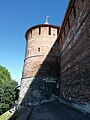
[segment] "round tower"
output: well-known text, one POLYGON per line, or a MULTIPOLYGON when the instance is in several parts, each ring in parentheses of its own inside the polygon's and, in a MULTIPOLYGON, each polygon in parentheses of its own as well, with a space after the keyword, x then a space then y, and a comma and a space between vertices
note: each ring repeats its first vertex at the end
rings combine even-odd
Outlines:
MULTIPOLYGON (((58 72, 60 71, 57 71, 58 66, 57 59, 57 53, 56 55, 57 50, 57 46, 58 46, 56 42, 58 33, 60 28, 61 27, 48 24, 42 24, 31 27, 27 30, 25 35, 26 41, 26 52, 25 57, 23 70, 22 75, 21 85, 19 99, 19 104, 25 104, 25 105, 29 103, 34 103, 41 100, 35 100, 35 97, 39 98, 41 95, 40 91, 41 89, 52 92, 52 89, 53 83, 57 83, 58 75, 59 77, 58 72), (36 96, 35 96, 34 94, 36 94, 36 96), (33 93, 32 92, 33 90, 33 93)), ((55 88, 55 85, 54 86, 55 88)))

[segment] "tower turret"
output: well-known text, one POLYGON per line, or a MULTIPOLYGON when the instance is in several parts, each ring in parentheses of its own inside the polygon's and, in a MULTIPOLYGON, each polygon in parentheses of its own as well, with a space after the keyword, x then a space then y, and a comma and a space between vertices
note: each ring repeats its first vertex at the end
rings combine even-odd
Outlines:
POLYGON ((45 94, 49 92, 52 93, 50 92, 54 93, 57 82, 59 78, 59 74, 58 73, 59 71, 54 70, 57 69, 58 69, 58 58, 56 54, 57 50, 57 46, 55 46, 55 43, 57 39, 57 37, 59 30, 59 28, 61 27, 52 25, 46 24, 42 24, 31 27, 27 30, 25 35, 26 39, 26 52, 25 57, 23 70, 22 75, 21 85, 19 99, 19 104, 25 105, 30 104, 38 103, 43 100, 41 99, 46 99, 44 93, 42 97, 43 90, 45 93, 45 94))

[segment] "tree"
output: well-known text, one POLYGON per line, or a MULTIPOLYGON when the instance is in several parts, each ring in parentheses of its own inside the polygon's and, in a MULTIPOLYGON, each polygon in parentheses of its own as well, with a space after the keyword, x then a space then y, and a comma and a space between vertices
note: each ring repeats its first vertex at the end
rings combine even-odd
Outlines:
POLYGON ((17 82, 13 80, 12 79, 10 73, 11 72, 7 72, 9 71, 5 68, 6 67, 0 66, 0 114, 1 114, 8 110, 9 108, 10 110, 10 108, 15 101, 17 88, 17 82))

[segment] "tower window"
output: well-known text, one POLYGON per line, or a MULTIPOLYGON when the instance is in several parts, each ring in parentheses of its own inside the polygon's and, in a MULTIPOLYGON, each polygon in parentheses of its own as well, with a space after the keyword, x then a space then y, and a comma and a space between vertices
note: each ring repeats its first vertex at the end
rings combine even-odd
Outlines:
POLYGON ((49 27, 49 35, 51 35, 51 27, 49 27))
POLYGON ((40 52, 40 46, 38 49, 38 52, 40 52))
POLYGON ((41 27, 39 27, 39 36, 41 33, 41 27))
POLYGON ((59 32, 59 27, 57 30, 57 36, 59 32))

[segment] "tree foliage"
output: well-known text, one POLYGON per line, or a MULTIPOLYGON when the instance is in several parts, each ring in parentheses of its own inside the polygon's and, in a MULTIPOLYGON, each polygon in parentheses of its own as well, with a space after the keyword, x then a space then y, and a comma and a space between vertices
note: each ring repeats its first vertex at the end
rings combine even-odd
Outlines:
POLYGON ((17 86, 17 82, 13 80, 12 79, 10 74, 6 68, 1 66, 0 67, 0 114, 1 114, 8 110, 9 108, 10 110, 10 108, 14 102, 16 98, 17 86))

